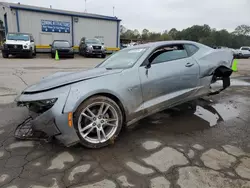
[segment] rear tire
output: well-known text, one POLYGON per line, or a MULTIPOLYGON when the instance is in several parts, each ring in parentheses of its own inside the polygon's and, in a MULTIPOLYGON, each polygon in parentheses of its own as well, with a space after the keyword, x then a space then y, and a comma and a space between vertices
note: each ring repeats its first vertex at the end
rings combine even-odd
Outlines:
POLYGON ((51 53, 51 58, 55 59, 53 58, 55 58, 55 54, 51 53))
POLYGON ((119 106, 114 101, 107 97, 101 96, 95 96, 90 98, 81 104, 78 108, 74 114, 74 127, 82 145, 88 148, 101 148, 113 143, 118 136, 121 131, 123 124, 123 118, 121 110, 119 106), (90 114, 89 109, 91 112, 90 114))

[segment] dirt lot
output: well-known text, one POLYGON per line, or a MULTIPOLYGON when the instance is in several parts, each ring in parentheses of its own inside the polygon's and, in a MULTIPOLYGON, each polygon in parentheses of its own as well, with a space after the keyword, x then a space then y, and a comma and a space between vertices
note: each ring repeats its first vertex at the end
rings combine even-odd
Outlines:
POLYGON ((77 57, 73 60, 63 60, 57 61, 48 58, 43 54, 34 59, 0 59, 0 187, 19 188, 62 188, 66 187, 89 188, 137 187, 176 188, 219 188, 224 187, 231 188, 250 187, 250 87, 250 60, 239 60, 239 72, 234 74, 234 84, 226 91, 216 96, 200 100, 196 113, 192 115, 178 114, 172 115, 166 112, 158 113, 139 122, 123 132, 119 140, 109 147, 96 150, 86 149, 79 145, 70 148, 66 148, 55 141, 51 143, 47 143, 39 141, 17 141, 13 136, 13 131, 18 124, 27 117, 27 111, 22 108, 17 108, 12 103, 15 96, 27 86, 38 81, 43 77, 58 71, 68 71, 91 68, 103 59, 88 59, 77 57))

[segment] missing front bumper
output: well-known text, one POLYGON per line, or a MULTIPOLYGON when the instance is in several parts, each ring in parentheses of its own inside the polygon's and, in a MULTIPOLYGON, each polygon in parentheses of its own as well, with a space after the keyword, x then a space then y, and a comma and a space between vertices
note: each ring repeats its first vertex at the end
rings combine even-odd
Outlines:
POLYGON ((15 131, 15 137, 19 139, 26 140, 48 140, 51 138, 60 134, 60 132, 55 123, 53 114, 52 114, 50 110, 49 110, 42 114, 35 113, 30 111, 30 116, 25 121, 18 125, 15 131))
POLYGON ((14 134, 15 138, 22 140, 43 140, 49 142, 51 141, 52 137, 49 136, 45 133, 41 131, 34 130, 34 128, 32 124, 32 118, 30 117, 25 120, 25 121, 18 125, 16 129, 14 134))

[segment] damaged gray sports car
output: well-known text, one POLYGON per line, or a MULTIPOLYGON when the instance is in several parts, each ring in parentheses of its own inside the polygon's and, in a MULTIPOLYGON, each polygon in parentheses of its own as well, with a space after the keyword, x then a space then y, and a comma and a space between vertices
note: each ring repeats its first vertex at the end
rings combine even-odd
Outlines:
POLYGON ((48 137, 52 137, 57 139, 67 146, 69 146, 80 142, 84 146, 91 148, 98 148, 106 146, 114 141, 119 135, 123 127, 130 125, 143 118, 152 114, 196 99, 200 97, 216 94, 230 86, 230 77, 232 73, 231 67, 233 60, 233 55, 231 51, 222 49, 213 49, 202 44, 190 41, 166 41, 162 42, 150 43, 127 48, 115 53, 101 63, 93 69, 76 72, 61 72, 47 77, 43 79, 38 83, 27 88, 16 99, 17 105, 29 107, 30 115, 30 119, 27 123, 31 126, 33 131, 39 131, 45 133, 48 137))

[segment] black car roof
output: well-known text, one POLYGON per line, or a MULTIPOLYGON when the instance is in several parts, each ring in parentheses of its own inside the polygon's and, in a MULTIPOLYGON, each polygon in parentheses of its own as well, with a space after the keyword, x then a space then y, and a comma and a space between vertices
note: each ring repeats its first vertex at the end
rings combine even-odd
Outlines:
POLYGON ((69 41, 65 40, 54 40, 53 43, 56 42, 68 42, 69 44, 69 41))

